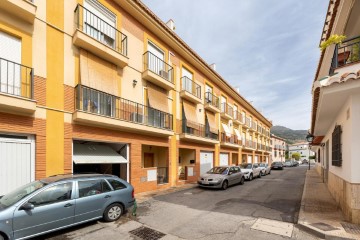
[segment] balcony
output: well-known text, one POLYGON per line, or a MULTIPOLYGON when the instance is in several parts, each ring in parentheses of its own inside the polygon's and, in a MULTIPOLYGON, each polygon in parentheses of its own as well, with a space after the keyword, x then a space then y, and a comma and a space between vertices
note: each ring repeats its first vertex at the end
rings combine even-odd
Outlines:
POLYGON ((213 134, 215 133, 210 132, 210 128, 209 126, 196 123, 191 123, 191 127, 188 127, 189 125, 186 119, 181 120, 181 126, 182 132, 180 135, 180 139, 194 142, 210 144, 214 144, 219 143, 218 136, 218 134, 213 134))
POLYGON ((360 36, 356 36, 358 37, 351 38, 344 41, 343 42, 336 45, 335 48, 329 73, 329 75, 333 75, 334 74, 336 69, 356 63, 360 61, 360 36))
POLYGON ((173 119, 173 115, 135 102, 112 95, 81 85, 77 85, 75 93, 76 110, 73 115, 73 120, 81 124, 102 127, 110 129, 118 129, 123 131, 162 136, 169 136, 173 135, 172 127, 173 119))
POLYGON ((33 68, 26 66, 1 58, 0 59, 0 111, 14 114, 23 115, 31 115, 35 112, 36 108, 36 101, 33 100, 34 93, 34 83, 33 68))
POLYGON ((180 97, 181 97, 190 101, 196 104, 202 103, 201 102, 201 86, 190 79, 187 77, 185 76, 181 78, 181 86, 180 97))
POLYGON ((257 129, 258 133, 263 134, 263 128, 262 127, 258 125, 257 129))
POLYGON ((81 48, 85 49, 94 54, 122 68, 128 65, 127 49, 128 45, 128 40, 127 36, 122 33, 114 27, 85 8, 82 5, 78 4, 75 10, 75 22, 76 28, 75 32, 73 36, 73 44, 81 48))
POLYGON ((219 103, 219 98, 214 95, 210 92, 206 92, 205 95, 205 103, 204 107, 205 109, 214 113, 218 113, 220 112, 219 103))
POLYGON ((37 6, 32 3, 32 1, 26 0, 1 0, 0 9, 1 10, 5 12, 8 12, 12 17, 16 17, 27 22, 27 23, 34 24, 37 6))
POLYGON ((242 126, 249 129, 251 128, 251 123, 250 118, 246 117, 245 118, 245 124, 242 126))
POLYGON ((221 146, 226 147, 234 148, 238 149, 239 148, 242 146, 242 142, 240 138, 239 140, 237 136, 232 134, 229 136, 225 135, 227 134, 223 132, 221 134, 221 146))
POLYGON ((229 105, 226 103, 222 103, 221 106, 221 117, 229 120, 232 119, 233 119, 233 108, 229 105))
POLYGON ((234 110, 234 119, 233 119, 235 123, 242 124, 243 124, 243 118, 240 112, 238 111, 235 112, 234 110))
POLYGON ((250 140, 245 140, 245 147, 248 148, 252 149, 256 149, 256 144, 257 146, 256 142, 254 142, 250 140))
POLYGON ((257 124, 255 122, 251 121, 250 122, 250 130, 254 132, 257 131, 257 124))
POLYGON ((173 72, 173 68, 168 64, 164 62, 164 61, 148 51, 143 54, 143 58, 144 70, 141 77, 167 90, 171 90, 174 89, 173 72))

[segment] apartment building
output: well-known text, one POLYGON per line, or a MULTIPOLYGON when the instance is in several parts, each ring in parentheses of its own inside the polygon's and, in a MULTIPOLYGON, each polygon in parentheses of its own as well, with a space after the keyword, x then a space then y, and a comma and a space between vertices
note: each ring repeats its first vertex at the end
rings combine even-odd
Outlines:
POLYGON ((283 162, 285 161, 285 154, 288 149, 288 146, 284 139, 280 137, 273 134, 271 134, 271 139, 270 141, 272 150, 271 157, 271 162, 276 162, 274 161, 283 162))
POLYGON ((310 146, 308 142, 299 142, 301 143, 297 143, 289 145, 288 149, 289 153, 289 158, 292 158, 292 154, 297 153, 300 155, 300 160, 309 160, 309 157, 315 155, 315 152, 311 150, 311 144, 310 146))
POLYGON ((311 132, 315 137, 312 144, 318 160, 317 169, 323 178, 335 200, 342 210, 347 220, 359 224, 360 220, 360 204, 358 200, 360 196, 360 176, 359 172, 360 166, 359 158, 360 128, 359 124, 360 120, 360 64, 359 60, 360 52, 360 1, 349 0, 330 1, 320 42, 324 42, 333 35, 345 35, 346 39, 340 43, 330 45, 322 52, 312 87, 312 94, 313 98, 312 105, 311 132))
POLYGON ((0 6, 0 150, 1 154, 0 185, 0 194, 32 180, 63 173, 96 172, 113 174, 127 180, 134 186, 137 193, 164 188, 195 181, 200 174, 217 165, 236 164, 243 162, 268 162, 270 151, 270 122, 236 91, 174 32, 171 21, 166 25, 139 0, 63 0, 53 1, 3 0, 0 6))

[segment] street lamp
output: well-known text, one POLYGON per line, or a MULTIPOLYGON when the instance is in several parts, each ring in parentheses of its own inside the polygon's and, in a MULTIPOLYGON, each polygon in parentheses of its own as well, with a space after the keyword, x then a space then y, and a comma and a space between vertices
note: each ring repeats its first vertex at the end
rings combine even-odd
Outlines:
POLYGON ((309 171, 310 169, 310 146, 312 145, 309 145, 313 142, 314 138, 314 137, 309 131, 308 134, 306 137, 307 142, 309 143, 308 146, 309 152, 308 157, 309 171))

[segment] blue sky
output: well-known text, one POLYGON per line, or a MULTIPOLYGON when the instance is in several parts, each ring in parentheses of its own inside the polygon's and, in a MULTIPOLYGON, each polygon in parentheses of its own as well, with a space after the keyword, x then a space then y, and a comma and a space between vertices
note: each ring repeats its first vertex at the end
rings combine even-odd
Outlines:
POLYGON ((217 72, 234 87, 240 89, 240 94, 253 104, 264 116, 273 121, 273 125, 280 125, 295 129, 310 129, 311 101, 311 87, 320 55, 318 46, 328 4, 326 0, 184 0, 142 0, 149 8, 165 22, 172 18, 175 22, 176 33, 209 64, 216 63, 217 72))

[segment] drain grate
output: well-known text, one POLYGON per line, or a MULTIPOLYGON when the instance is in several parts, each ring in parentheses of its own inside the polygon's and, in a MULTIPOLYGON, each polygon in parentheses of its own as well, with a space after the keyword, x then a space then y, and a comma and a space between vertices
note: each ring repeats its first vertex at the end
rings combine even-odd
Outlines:
POLYGON ((320 223, 316 223, 310 224, 310 225, 315 227, 323 231, 329 231, 338 230, 338 228, 336 228, 328 224, 319 222, 320 223))
POLYGON ((353 224, 346 222, 341 222, 341 224, 345 230, 346 232, 354 234, 360 234, 360 225, 353 224))
POLYGON ((150 228, 142 226, 129 232, 132 234, 142 239, 143 240, 157 240, 165 236, 166 234, 160 232, 150 228))

